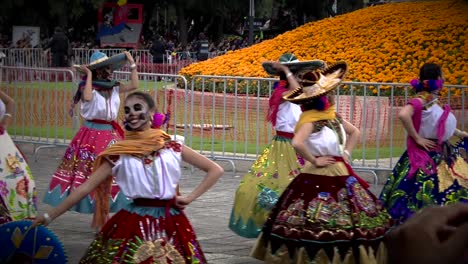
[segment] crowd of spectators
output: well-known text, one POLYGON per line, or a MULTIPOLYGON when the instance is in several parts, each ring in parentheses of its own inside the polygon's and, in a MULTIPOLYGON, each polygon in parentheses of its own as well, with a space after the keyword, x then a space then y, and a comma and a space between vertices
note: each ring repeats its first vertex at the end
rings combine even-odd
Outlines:
MULTIPOLYGON (((180 35, 175 24, 171 28, 161 29, 158 30, 150 26, 141 36, 139 45, 136 49, 139 55, 136 59, 142 63, 170 63, 176 60, 189 60, 198 61, 224 54, 229 51, 237 50, 246 47, 250 44, 247 28, 241 21, 242 26, 236 26, 237 30, 228 33, 219 38, 213 39, 207 32, 194 32, 189 30, 188 39, 188 43, 184 45, 181 42, 180 35)), ((12 49, 16 52, 19 49, 36 49, 44 53, 40 55, 41 66, 46 63, 50 66, 57 66, 61 67, 65 64, 69 65, 73 63, 75 57, 80 56, 80 53, 89 53, 88 50, 102 49, 96 39, 97 29, 93 26, 86 28, 70 27, 61 29, 59 46, 56 41, 57 37, 57 26, 53 32, 41 32, 39 42, 34 47, 29 41, 19 41, 13 42, 10 34, 8 35, 0 33, 0 52, 6 53, 5 49, 12 49), (57 50, 64 54, 65 60, 63 61, 57 56, 53 59, 57 50), (62 37, 66 35, 66 40, 62 37)), ((274 35, 264 35, 263 31, 268 31, 272 24, 278 24, 273 20, 265 18, 262 27, 254 32, 254 44, 262 41, 266 38, 274 37, 274 35)), ((288 23, 287 30, 298 26, 297 22, 293 16, 288 16, 292 19, 286 19, 282 17, 281 21, 288 23)), ((288 15, 287 11, 284 16, 288 15)), ((20 55, 13 55, 17 57, 20 55)))

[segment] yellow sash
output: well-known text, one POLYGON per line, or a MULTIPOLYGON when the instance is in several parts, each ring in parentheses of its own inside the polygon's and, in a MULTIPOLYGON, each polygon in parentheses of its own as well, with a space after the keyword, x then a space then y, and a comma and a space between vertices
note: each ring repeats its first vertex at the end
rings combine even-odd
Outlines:
POLYGON ((335 106, 332 106, 327 109, 323 111, 319 111, 314 109, 305 111, 300 115, 300 118, 298 122, 295 127, 295 133, 299 130, 300 126, 306 123, 310 123, 315 122, 321 120, 330 120, 335 119, 336 115, 336 111, 335 106))

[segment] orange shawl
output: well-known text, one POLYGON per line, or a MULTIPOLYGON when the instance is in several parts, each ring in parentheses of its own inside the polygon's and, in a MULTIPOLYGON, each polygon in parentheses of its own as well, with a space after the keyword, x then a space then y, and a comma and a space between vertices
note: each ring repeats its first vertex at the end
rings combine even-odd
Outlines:
MULTIPOLYGON (((148 130, 137 132, 133 132, 127 131, 125 134, 125 140, 119 141, 102 152, 97 158, 94 164, 93 171, 100 167, 108 157, 118 155, 129 155, 143 157, 163 148, 167 140, 170 140, 170 136, 160 129, 148 129, 148 130)), ((105 222, 109 213, 109 202, 112 180, 112 175, 109 175, 106 180, 99 185, 95 191, 95 211, 92 226, 95 227, 101 227, 105 222)))

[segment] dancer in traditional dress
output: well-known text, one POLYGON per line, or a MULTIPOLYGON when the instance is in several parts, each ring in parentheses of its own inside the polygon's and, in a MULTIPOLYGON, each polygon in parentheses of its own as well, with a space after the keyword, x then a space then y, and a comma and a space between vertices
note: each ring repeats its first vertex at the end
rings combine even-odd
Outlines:
POLYGON ((12 122, 12 115, 14 108, 14 100, 1 90, 0 92, 0 182, 0 224, 13 220, 30 219, 34 218, 36 214, 36 197, 37 199, 35 184, 31 171, 23 155, 14 143, 6 130, 12 122))
POLYGON ((276 130, 276 134, 270 144, 257 159, 242 180, 237 190, 229 224, 230 229, 241 236, 249 238, 256 238, 260 232, 263 225, 271 209, 283 191, 293 178, 298 175, 303 164, 303 160, 298 156, 291 144, 291 140, 294 136, 293 131, 301 113, 300 106, 283 100, 282 96, 299 85, 294 75, 300 70, 323 68, 326 64, 320 60, 305 61, 299 62, 294 55, 288 53, 282 55, 278 62, 267 62, 263 64, 266 71, 271 74, 279 75, 280 80, 274 84, 274 90, 269 100, 269 112, 267 118, 276 130))
POLYGON ((94 223, 97 227, 105 222, 109 209, 109 201, 108 196, 111 191, 112 173, 123 193, 133 201, 107 221, 93 243, 79 263, 207 263, 191 226, 183 210, 189 204, 212 187, 223 173, 223 169, 217 164, 191 149, 173 140, 163 130, 151 128, 152 118, 156 108, 150 95, 136 91, 125 99, 125 118, 127 131, 124 140, 118 142, 100 154, 96 162, 94 171, 88 180, 68 196, 66 200, 57 207, 36 219, 35 224, 47 224, 65 212, 89 193, 96 189, 96 211, 94 223), (198 186, 187 196, 176 196, 176 189, 182 173, 181 166, 182 160, 207 172, 206 176, 198 186))
POLYGON ((411 84, 417 94, 399 113, 399 117, 408 135, 407 140, 407 149, 396 164, 385 185, 381 195, 381 199, 394 219, 399 223, 404 221, 417 211, 425 206, 451 204, 457 202, 468 202, 468 133, 456 129, 457 122, 456 118, 448 105, 442 106, 438 100, 439 93, 443 86, 443 77, 441 67, 436 64, 424 64, 420 70, 419 79, 414 79, 411 84))
POLYGON ((359 138, 359 130, 336 114, 332 92, 340 83, 347 71, 347 64, 342 61, 321 71, 309 72, 297 76, 302 86, 287 94, 284 98, 287 101, 302 105, 303 112, 296 126, 292 146, 307 161, 299 175, 295 177, 283 193, 272 210, 250 255, 268 263, 377 263, 386 260, 385 248, 381 240, 392 225, 392 220, 379 201, 368 189, 369 185, 354 173, 348 162, 349 157, 359 138))
MULTIPOLYGON (((44 197, 44 202, 52 206, 57 206, 72 192, 87 180, 92 171, 92 167, 96 158, 100 153, 118 140, 123 139, 123 130, 116 121, 120 105, 120 94, 138 89, 138 75, 133 57, 127 52, 108 58, 103 52, 95 52, 91 57, 90 65, 81 65, 79 69, 86 74, 75 95, 71 113, 74 105, 81 101, 81 115, 85 120, 81 128, 74 137, 66 150, 62 161, 53 175, 47 192, 44 197), (131 75, 129 84, 124 84, 110 79, 112 72, 122 66, 126 62, 130 63, 131 75)), ((120 209, 128 200, 122 194, 114 181, 109 198, 111 202, 111 211, 114 212, 120 209)), ((91 193, 70 209, 82 213, 94 213, 94 198, 91 193)))

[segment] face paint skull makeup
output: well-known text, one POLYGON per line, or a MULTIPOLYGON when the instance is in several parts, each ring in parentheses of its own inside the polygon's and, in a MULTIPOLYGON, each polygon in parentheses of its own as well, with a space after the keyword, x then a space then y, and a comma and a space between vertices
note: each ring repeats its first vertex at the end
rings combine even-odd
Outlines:
POLYGON ((143 130, 150 125, 151 121, 150 117, 149 108, 146 102, 142 99, 135 96, 126 99, 124 109, 125 113, 126 129, 130 131, 139 131, 143 130))

